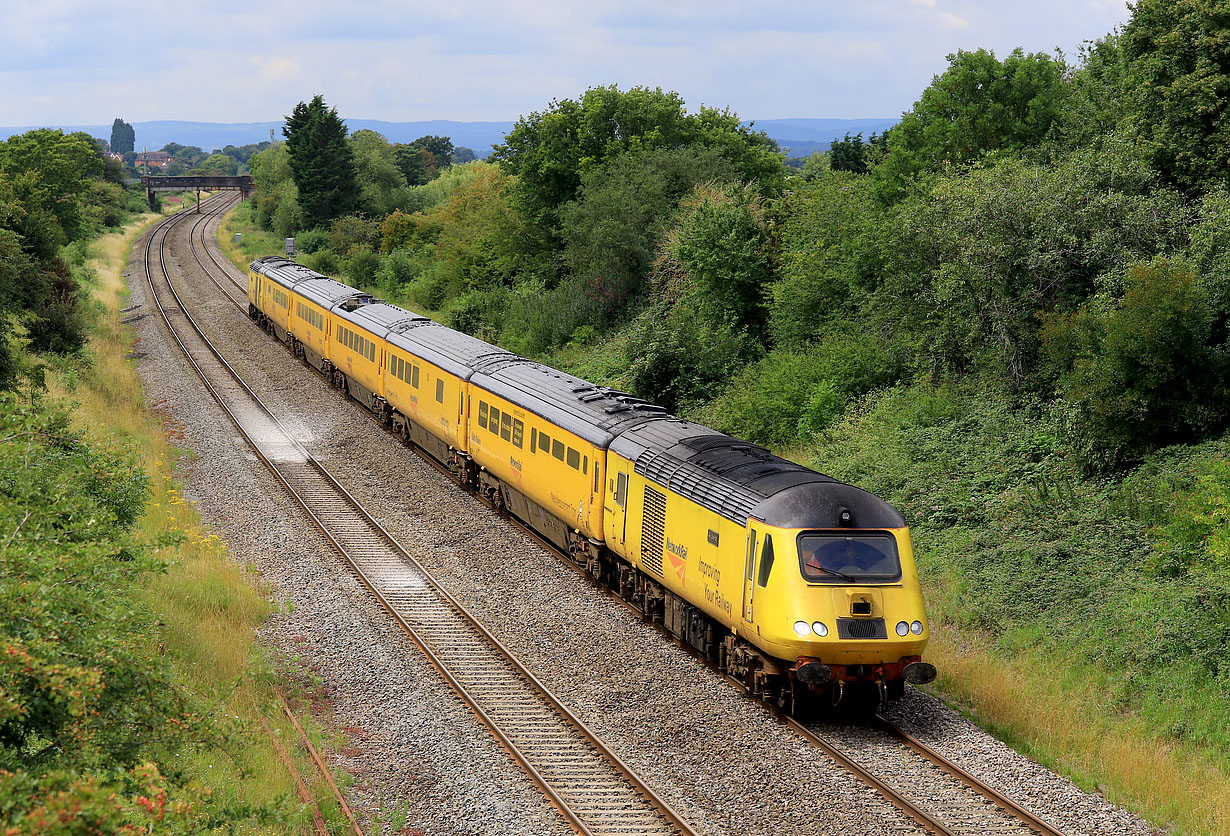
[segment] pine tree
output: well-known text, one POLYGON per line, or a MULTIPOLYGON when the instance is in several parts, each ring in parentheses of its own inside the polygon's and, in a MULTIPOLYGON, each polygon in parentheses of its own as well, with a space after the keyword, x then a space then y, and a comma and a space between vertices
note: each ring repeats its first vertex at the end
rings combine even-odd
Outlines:
POLYGON ((300 102, 287 119, 283 132, 286 138, 292 176, 298 190, 298 203, 306 217, 313 223, 321 223, 348 213, 355 205, 358 192, 353 154, 347 139, 348 128, 333 109, 329 109, 319 94, 308 103, 300 102))
POLYGON ((120 118, 116 118, 113 123, 110 141, 110 150, 117 153, 127 153, 135 151, 135 131, 131 125, 120 118))

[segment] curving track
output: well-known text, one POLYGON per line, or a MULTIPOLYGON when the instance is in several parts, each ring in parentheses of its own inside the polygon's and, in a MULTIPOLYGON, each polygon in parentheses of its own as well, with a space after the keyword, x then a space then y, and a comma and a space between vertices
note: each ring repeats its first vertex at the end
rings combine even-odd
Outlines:
MULTIPOLYGON (((466 613, 337 483, 315 496, 337 510, 335 514, 315 515, 277 464, 253 443, 259 453, 345 557, 352 537, 361 543, 383 539, 391 548, 385 552, 351 548, 351 568, 410 634, 454 688, 464 695, 480 718, 582 834, 608 831, 586 829, 579 813, 569 814, 566 799, 551 787, 569 774, 591 768, 587 761, 569 760, 567 767, 536 769, 534 760, 554 737, 535 715, 523 714, 521 698, 510 704, 510 715, 495 709, 489 715, 478 702, 465 696, 466 684, 490 675, 500 666, 481 662, 476 672, 454 674, 449 667, 476 658, 473 644, 463 643, 437 654, 431 648, 447 645, 455 630, 431 626, 435 602, 422 609, 421 595, 427 589, 461 613, 466 613), (523 719, 536 733, 525 753, 501 732, 501 723, 512 725, 523 719), (415 565, 419 578, 407 576, 405 566, 415 565), (329 526, 347 534, 336 540, 329 526)), ((1062 835, 1059 830, 913 738, 880 716, 867 726, 808 726, 789 718, 781 718, 825 754, 889 800, 923 832, 950 836, 1016 834, 1062 835)), ((229 201, 197 219, 190 236, 192 255, 216 287, 247 317, 246 289, 218 259, 207 244, 208 225, 230 206, 229 201)), ((622 793, 604 796, 597 809, 620 812, 606 821, 617 824, 616 833, 691 832, 674 813, 667 815, 678 831, 620 829, 635 818, 622 793)), ((547 691, 471 618, 472 641, 497 647, 503 663, 520 670, 525 682, 547 691)), ((501 691, 512 672, 501 671, 493 680, 501 691)), ((583 725, 560 706, 569 726, 584 729, 583 725)), ((298 444, 292 444, 303 461, 306 466, 311 458, 298 444)), ((631 771, 610 754, 620 773, 631 777, 631 771)), ((551 551, 555 549, 529 529, 519 526, 551 551)), ((583 782, 571 792, 588 793, 583 782)), ((323 471, 314 461, 307 469, 323 471)), ((663 809, 668 807, 645 789, 663 809)), ((585 730, 591 744, 601 745, 585 730)), ((265 411, 268 421, 277 421, 265 411)))
MULTIPOLYGON (((280 423, 201 332, 175 288, 165 256, 167 232, 190 216, 186 212, 163 221, 146 240, 145 272, 152 297, 173 337, 209 391, 254 450, 386 610, 402 627, 578 833, 593 836, 604 834, 694 834, 690 827, 499 643, 386 531, 280 423)), ((208 223, 209 215, 201 215, 191 231, 194 236, 208 223)), ((227 200, 208 204, 214 213, 230 206, 227 200)))

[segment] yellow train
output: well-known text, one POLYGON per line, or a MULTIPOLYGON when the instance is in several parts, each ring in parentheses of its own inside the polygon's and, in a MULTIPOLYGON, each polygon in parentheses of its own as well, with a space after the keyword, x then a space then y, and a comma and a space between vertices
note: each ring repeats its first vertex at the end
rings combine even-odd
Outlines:
POLYGON ((585 569, 764 699, 800 714, 823 698, 836 704, 853 692, 874 706, 902 693, 905 682, 930 683, 936 670, 922 659, 928 628, 907 525, 893 506, 869 493, 775 456, 763 448, 668 414, 658 406, 544 366, 338 283, 280 256, 253 261, 248 275, 250 316, 406 440, 413 442, 497 506, 524 521, 585 569))

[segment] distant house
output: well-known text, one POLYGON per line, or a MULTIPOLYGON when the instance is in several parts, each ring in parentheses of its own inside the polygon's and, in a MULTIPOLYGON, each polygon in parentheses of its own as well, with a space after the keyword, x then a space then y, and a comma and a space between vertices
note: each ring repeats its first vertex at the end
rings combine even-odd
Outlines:
POLYGON ((172 155, 164 151, 155 151, 153 152, 141 152, 137 153, 134 163, 136 167, 146 166, 148 168, 153 168, 162 169, 169 165, 172 159, 172 155))
POLYGON ((117 152, 111 151, 105 151, 103 156, 107 159, 118 161, 122 161, 123 155, 117 152))

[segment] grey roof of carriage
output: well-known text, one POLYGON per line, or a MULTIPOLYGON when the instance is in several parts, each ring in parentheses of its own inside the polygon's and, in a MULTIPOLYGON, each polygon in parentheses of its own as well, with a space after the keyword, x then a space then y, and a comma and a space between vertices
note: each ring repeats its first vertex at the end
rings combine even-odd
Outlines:
POLYGON ((899 513, 887 502, 865 491, 769 453, 767 449, 692 422, 673 418, 642 424, 626 431, 610 445, 612 451, 634 462, 635 472, 737 523, 744 524, 749 517, 784 528, 839 528, 838 516, 843 509, 853 513, 853 526, 863 528, 897 528, 905 524, 899 513))
POLYGON ((495 394, 531 412, 603 449, 607 448, 617 435, 632 426, 660 418, 666 414, 664 410, 643 400, 611 388, 597 386, 574 376, 539 363, 521 358, 505 360, 493 358, 476 367, 471 383, 495 394))

